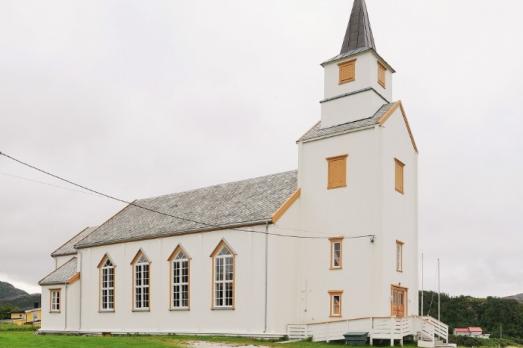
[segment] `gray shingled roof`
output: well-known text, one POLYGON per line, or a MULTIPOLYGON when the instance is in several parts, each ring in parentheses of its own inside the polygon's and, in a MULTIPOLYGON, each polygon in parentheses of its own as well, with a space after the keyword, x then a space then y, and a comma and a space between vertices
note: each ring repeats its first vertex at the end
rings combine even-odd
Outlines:
POLYGON ((59 256, 73 255, 77 254, 77 251, 74 247, 75 243, 76 244, 86 237, 96 229, 98 227, 87 227, 68 241, 61 246, 50 255, 54 257, 59 256))
POLYGON ((134 204, 172 215, 195 220, 204 224, 181 220, 142 209, 133 205, 129 205, 77 244, 76 248, 81 248, 139 240, 156 238, 200 231, 267 223, 271 221, 272 215, 288 198, 297 188, 297 171, 292 171, 262 177, 163 196, 135 201, 134 204))
POLYGON ((39 282, 39 285, 53 285, 66 284, 69 279, 77 273, 77 259, 78 258, 74 257, 63 265, 48 275, 39 282))
POLYGON ((386 103, 371 117, 326 128, 321 128, 321 122, 319 122, 314 126, 299 139, 298 142, 306 142, 327 137, 338 135, 352 131, 369 127, 377 125, 381 117, 394 106, 395 103, 386 103))
POLYGON ((364 0, 354 0, 352 11, 343 44, 340 53, 342 54, 359 49, 368 48, 376 49, 366 5, 364 0))
POLYGON ((383 63, 394 73, 395 71, 377 52, 368 14, 365 2, 364 0, 354 0, 354 2, 350 18, 340 53, 336 56, 322 63, 322 66, 331 63, 370 51, 383 63))

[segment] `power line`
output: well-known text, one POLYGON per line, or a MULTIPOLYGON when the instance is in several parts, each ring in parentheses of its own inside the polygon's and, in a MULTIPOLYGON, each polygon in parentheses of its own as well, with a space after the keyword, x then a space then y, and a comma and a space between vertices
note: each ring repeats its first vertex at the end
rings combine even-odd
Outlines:
POLYGON ((69 191, 74 192, 83 193, 81 194, 95 195, 90 192, 83 191, 61 186, 46 182, 33 179, 25 177, 7 173, 3 172, 0 172, 0 175, 3 176, 21 180, 34 183, 51 187, 69 191))
MULTIPOLYGON (((279 237, 306 239, 329 239, 329 237, 323 236, 309 236, 293 235, 277 233, 259 231, 247 229, 235 228, 227 228, 227 226, 208 223, 174 215, 150 208, 119 198, 115 196, 98 191, 64 178, 23 161, 13 157, 5 153, 0 151, 0 155, 5 157, 24 166, 66 183, 102 197, 109 199, 157 214, 188 222, 196 223, 197 224, 220 229, 226 228, 232 230, 244 232, 268 235, 279 237)), ((352 239, 369 238, 374 241, 375 235, 365 235, 361 236, 345 237, 348 239, 352 239)))

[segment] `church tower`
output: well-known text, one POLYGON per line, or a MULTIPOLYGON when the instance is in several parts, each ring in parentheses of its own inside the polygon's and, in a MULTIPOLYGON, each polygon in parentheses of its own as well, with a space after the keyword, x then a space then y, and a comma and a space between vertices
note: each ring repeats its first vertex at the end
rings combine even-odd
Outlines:
POLYGON ((321 127, 325 128, 373 116, 374 112, 382 105, 392 101, 392 78, 394 70, 377 52, 366 6, 365 0, 355 0, 340 54, 322 64, 325 74, 324 98, 321 102, 322 115, 321 119, 322 123, 321 127))
POLYGON ((324 73, 324 96, 321 102, 320 121, 298 140, 299 156, 298 184, 302 193, 296 205, 300 215, 296 223, 300 229, 316 235, 330 235, 330 242, 302 241, 300 248, 302 266, 299 293, 302 294, 298 321, 328 320, 328 314, 324 307, 330 298, 342 303, 341 318, 353 318, 373 316, 400 316, 417 315, 418 285, 417 176, 417 147, 402 104, 392 99, 392 79, 395 71, 389 63, 378 54, 365 1, 355 0, 349 22, 339 54, 323 63, 324 73), (331 259, 333 254, 342 261, 331 259))

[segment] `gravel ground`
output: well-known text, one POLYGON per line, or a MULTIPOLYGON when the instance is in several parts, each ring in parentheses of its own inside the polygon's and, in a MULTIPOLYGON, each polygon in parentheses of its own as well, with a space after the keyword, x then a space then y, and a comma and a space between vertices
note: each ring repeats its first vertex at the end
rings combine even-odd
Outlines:
POLYGON ((247 345, 249 346, 243 345, 234 345, 222 343, 197 342, 187 342, 189 343, 189 347, 194 348, 228 348, 232 347, 237 348, 270 348, 266 346, 261 346, 247 345))

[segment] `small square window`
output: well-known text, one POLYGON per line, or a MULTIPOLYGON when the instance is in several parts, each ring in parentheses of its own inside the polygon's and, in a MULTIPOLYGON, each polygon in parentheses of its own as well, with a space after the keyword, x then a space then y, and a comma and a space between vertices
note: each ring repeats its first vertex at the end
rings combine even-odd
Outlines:
POLYGON ((333 157, 327 159, 328 163, 328 189, 332 189, 339 188, 347 186, 347 161, 348 155, 344 155, 342 156, 333 157))
POLYGON ((341 317, 342 315, 342 297, 343 291, 329 291, 330 301, 330 317, 341 317))
POLYGON ((400 193, 404 195, 404 170, 405 164, 397 159, 395 159, 395 190, 400 193))
POLYGON ((386 73, 387 69, 384 64, 383 64, 380 62, 378 62, 378 83, 384 88, 386 88, 386 73))
POLYGON ((342 84, 350 82, 355 81, 355 77, 356 59, 342 63, 339 64, 339 84, 342 84))

